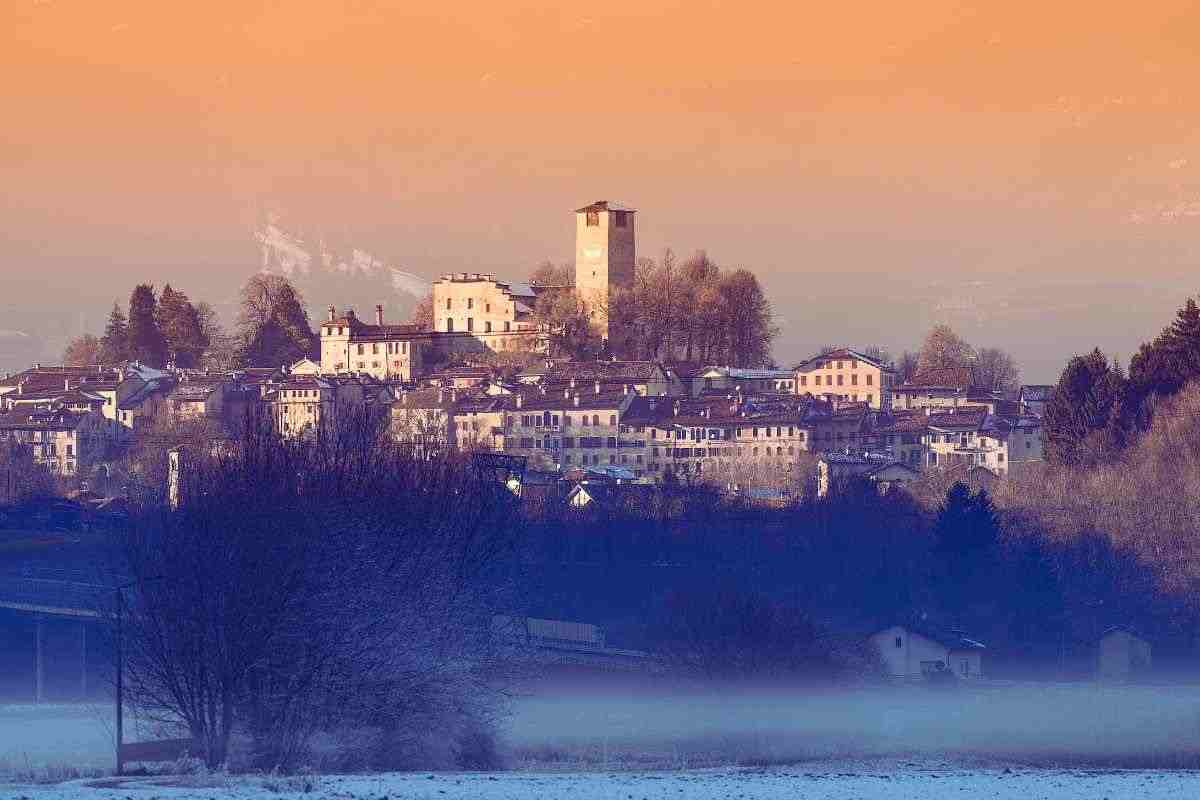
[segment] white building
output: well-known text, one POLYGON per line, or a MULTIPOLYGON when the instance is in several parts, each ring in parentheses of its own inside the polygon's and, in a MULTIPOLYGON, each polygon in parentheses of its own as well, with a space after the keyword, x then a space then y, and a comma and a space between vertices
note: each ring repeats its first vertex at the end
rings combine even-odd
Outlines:
POLYGON ((896 625, 878 632, 869 638, 877 648, 889 675, 900 678, 919 678, 940 670, 949 669, 960 679, 974 679, 982 677, 982 654, 986 648, 982 643, 968 638, 960 631, 939 631, 931 627, 908 625, 896 625))

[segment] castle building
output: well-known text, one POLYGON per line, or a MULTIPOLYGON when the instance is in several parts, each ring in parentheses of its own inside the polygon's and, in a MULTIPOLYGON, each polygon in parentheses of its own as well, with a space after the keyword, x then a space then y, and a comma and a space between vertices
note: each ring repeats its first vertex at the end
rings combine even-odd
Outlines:
POLYGON ((527 283, 502 281, 492 274, 472 273, 445 274, 433 284, 433 311, 434 329, 450 351, 470 351, 485 348, 494 352, 540 349, 542 339, 533 312, 537 295, 536 289, 527 283))
POLYGON ((575 287, 581 298, 591 312, 593 325, 606 340, 610 338, 609 311, 614 289, 628 289, 634 285, 636 258, 635 210, 609 201, 598 201, 576 210, 575 287))
MULTIPOLYGON (((433 286, 433 328, 440 346, 449 352, 492 351, 545 351, 547 338, 535 318, 534 311, 538 297, 545 292, 570 290, 571 286, 544 286, 498 279, 493 273, 463 273, 444 274, 433 286)), ((599 201, 576 210, 575 289, 591 313, 593 324, 600 335, 609 339, 609 306, 614 290, 633 287, 636 258, 634 209, 606 201, 599 201)))

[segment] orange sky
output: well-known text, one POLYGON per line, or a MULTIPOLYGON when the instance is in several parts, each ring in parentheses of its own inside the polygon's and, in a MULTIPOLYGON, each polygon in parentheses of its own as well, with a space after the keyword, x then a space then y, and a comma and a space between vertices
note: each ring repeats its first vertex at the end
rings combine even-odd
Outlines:
POLYGON ((57 286, 105 303, 134 279, 173 280, 197 294, 231 292, 254 263, 246 229, 264 207, 349 236, 380 255, 425 276, 461 266, 517 275, 542 258, 569 258, 572 207, 606 197, 638 206, 642 254, 706 247, 719 262, 753 267, 768 285, 784 327, 777 354, 788 363, 826 341, 911 347, 932 319, 947 317, 973 342, 1010 347, 1033 379, 1050 379, 1070 351, 1098 344, 1127 354, 1193 292, 1200 211, 1200 137, 1195 93, 1200 75, 1200 18, 1193 3, 902 3, 623 2, 552 6, 523 2, 383 3, 360 0, 337 4, 216 0, 202 4, 65 0, 1 0, 0 11, 1 172, 4 224, 0 237, 0 307, 57 286))

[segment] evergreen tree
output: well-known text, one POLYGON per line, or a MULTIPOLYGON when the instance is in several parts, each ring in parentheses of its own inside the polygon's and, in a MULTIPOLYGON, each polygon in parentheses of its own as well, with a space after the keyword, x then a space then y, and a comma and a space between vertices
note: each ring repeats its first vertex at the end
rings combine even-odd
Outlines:
MULTIPOLYGON (((1157 397, 1173 395, 1190 381, 1200 377, 1200 309, 1194 299, 1190 298, 1177 313, 1176 318, 1153 342, 1143 344, 1130 363, 1130 382, 1133 394, 1140 406, 1157 397)), ((1141 418, 1142 427, 1148 427, 1149 413, 1142 413, 1141 418)))
POLYGON ((966 484, 957 481, 949 490, 934 525, 934 553, 937 559, 937 582, 943 606, 951 610, 958 611, 970 605, 973 600, 987 598, 997 558, 1000 524, 994 505, 985 489, 973 494, 966 484))
POLYGON ((159 298, 157 308, 158 323, 167 343, 168 357, 177 367, 190 368, 197 365, 210 343, 204 329, 203 321, 197 309, 190 301, 186 294, 176 291, 167 283, 159 298))
POLYGON ((128 355, 130 359, 139 361, 147 366, 158 368, 165 366, 167 359, 167 342, 159 326, 157 316, 157 303, 152 284, 139 284, 131 294, 128 321, 128 355))
POLYGON ((241 362, 243 366, 263 366, 276 367, 313 354, 315 341, 302 296, 288 280, 282 276, 258 274, 251 278, 243 288, 239 329, 241 344, 241 362))
POLYGON ((1126 400, 1127 383, 1119 367, 1110 363, 1105 355, 1096 349, 1090 355, 1073 357, 1063 372, 1046 406, 1043 417, 1043 429, 1047 460, 1053 463, 1073 465, 1103 463, 1117 457, 1124 445, 1129 412, 1126 400))
POLYGON ((101 363, 110 365, 122 362, 128 359, 128 345, 129 339, 127 318, 117 302, 114 302, 113 307, 107 322, 104 334, 101 340, 99 359, 101 363))
POLYGON ((293 337, 273 318, 269 318, 255 333, 252 339, 246 343, 241 354, 241 364, 246 367, 276 367, 286 364, 291 364, 307 356, 307 351, 301 348, 293 337))

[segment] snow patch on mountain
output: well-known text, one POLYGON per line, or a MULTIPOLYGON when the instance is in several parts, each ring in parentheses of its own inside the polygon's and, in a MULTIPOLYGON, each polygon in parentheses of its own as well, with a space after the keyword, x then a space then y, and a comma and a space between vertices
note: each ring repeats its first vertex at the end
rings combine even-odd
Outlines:
POLYGON ((322 273, 339 273, 349 277, 377 278, 386 275, 396 293, 421 299, 430 291, 431 283, 426 279, 388 264, 363 249, 351 247, 346 255, 330 248, 323 239, 311 244, 272 221, 258 228, 253 235, 261 250, 261 271, 283 275, 291 279, 301 280, 322 273))

